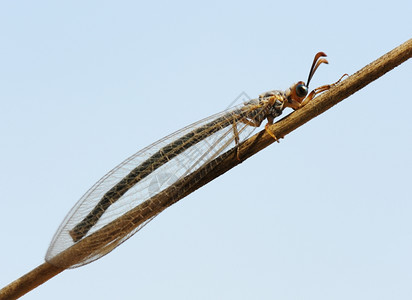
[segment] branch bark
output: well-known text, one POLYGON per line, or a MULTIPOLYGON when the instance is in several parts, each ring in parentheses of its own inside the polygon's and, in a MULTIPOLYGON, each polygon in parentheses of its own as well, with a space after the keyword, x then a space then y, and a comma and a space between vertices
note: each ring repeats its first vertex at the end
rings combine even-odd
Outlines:
MULTIPOLYGON (((268 128, 277 137, 283 137, 343 100, 402 63, 412 57, 412 38, 363 68, 326 92, 317 97, 304 107, 282 119, 268 128)), ((220 156, 218 166, 212 162, 185 178, 179 181, 164 192, 157 196, 156 201, 160 201, 165 209, 199 188, 241 163, 236 157, 235 149, 220 156), (192 181, 195 184, 187 184, 192 181)), ((44 263, 0 290, 0 300, 11 299, 16 299, 50 279, 66 269, 45 262, 44 263)), ((243 161, 273 143, 275 139, 264 130, 263 130, 244 142, 238 147, 242 162, 243 161)), ((60 257, 66 261, 65 265, 68 267, 81 257, 88 256, 81 251, 86 251, 88 243, 92 242, 94 237, 87 237, 62 253, 60 257)), ((115 230, 115 225, 122 222, 129 223, 131 218, 126 214, 108 225, 109 230, 115 230)))

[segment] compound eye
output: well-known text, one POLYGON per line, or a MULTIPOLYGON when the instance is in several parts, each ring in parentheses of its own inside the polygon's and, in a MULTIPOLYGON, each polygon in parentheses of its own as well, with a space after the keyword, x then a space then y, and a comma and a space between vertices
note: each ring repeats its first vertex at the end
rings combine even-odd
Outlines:
POLYGON ((296 95, 301 98, 301 97, 305 97, 308 93, 308 88, 303 84, 298 84, 296 87, 295 92, 296 90, 296 95))

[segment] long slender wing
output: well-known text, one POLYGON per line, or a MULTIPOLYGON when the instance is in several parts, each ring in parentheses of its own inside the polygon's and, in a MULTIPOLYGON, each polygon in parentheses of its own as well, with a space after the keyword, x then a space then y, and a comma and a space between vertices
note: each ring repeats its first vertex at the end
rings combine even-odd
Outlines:
MULTIPOLYGON (((242 142, 252 133, 255 127, 247 125, 243 120, 255 118, 265 112, 266 106, 255 100, 247 103, 209 117, 188 126, 156 142, 134 154, 105 175, 85 193, 68 214, 54 236, 46 255, 46 261, 56 264, 53 260, 54 257, 72 246, 78 241, 92 234, 175 183, 179 179, 190 174, 206 163, 237 145, 235 141, 242 142)), ((105 241, 101 251, 95 251, 90 255, 70 267, 77 267, 93 261, 108 253, 140 229, 163 209, 159 207, 159 211, 150 218, 137 226, 131 231, 123 232, 119 230, 118 234, 105 241)))

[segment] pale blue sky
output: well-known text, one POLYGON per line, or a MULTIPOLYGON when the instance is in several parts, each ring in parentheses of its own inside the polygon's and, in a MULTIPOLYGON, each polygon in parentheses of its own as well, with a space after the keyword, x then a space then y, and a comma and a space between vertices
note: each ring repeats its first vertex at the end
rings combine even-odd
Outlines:
MULTIPOLYGON (((66 214, 88 188, 109 170, 139 149, 184 126, 223 109, 243 91, 253 97, 270 89, 286 89, 291 83, 306 79, 314 54, 319 50, 327 53, 330 64, 319 69, 310 88, 335 81, 344 73, 352 73, 412 37, 411 1, 376 2, 372 1, 263 1, 153 2, 149 4, 129 1, 1 1, 0 6, 0 187, 1 191, 0 228, 2 239, 0 262, 0 287, 5 285, 42 263, 51 238, 66 214)), ((124 244, 104 258, 81 268, 66 271, 26 295, 24 299, 209 299, 410 299, 412 292, 412 200, 410 187, 412 174, 411 65, 408 61, 324 114, 168 209, 124 244)))

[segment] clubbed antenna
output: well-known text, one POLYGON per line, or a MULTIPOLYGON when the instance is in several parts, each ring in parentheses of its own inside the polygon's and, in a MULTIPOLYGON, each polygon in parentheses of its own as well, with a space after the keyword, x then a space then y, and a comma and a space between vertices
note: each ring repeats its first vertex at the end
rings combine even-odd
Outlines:
POLYGON ((327 55, 323 52, 318 52, 315 56, 313 63, 311 67, 306 85, 308 87, 311 80, 315 72, 319 66, 319 65, 323 63, 328 64, 328 61, 325 59, 320 57, 326 57, 327 55))

